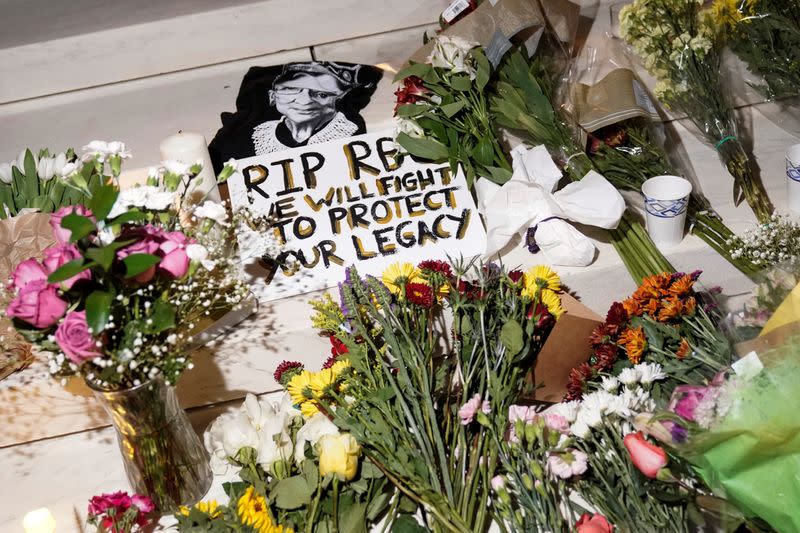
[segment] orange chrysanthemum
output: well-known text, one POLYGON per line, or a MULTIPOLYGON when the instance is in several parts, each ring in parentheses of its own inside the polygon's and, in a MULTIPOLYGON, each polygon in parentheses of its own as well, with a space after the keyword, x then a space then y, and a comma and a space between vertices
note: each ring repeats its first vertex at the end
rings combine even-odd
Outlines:
POLYGON ((662 306, 658 313, 657 319, 662 322, 666 322, 670 320, 678 317, 681 315, 683 308, 682 302, 675 296, 670 296, 662 302, 662 306))
POLYGON ((642 312, 641 302, 633 297, 623 301, 622 304, 629 316, 641 316, 642 312))
POLYGON ((689 294, 693 287, 694 281, 690 275, 683 275, 674 281, 669 288, 669 292, 672 294, 680 297, 689 294))
POLYGON ((667 293, 672 277, 670 273, 661 273, 643 279, 641 287, 647 293, 654 297, 663 296, 667 293))
POLYGON ((683 302, 683 314, 690 315, 694 314, 696 307, 696 299, 693 297, 688 297, 683 302))
POLYGON ((678 349, 675 353, 676 357, 680 360, 683 360, 688 354, 691 348, 689 342, 685 338, 681 338, 681 340, 678 349))
POLYGON ((638 364, 641 360, 642 356, 647 345, 646 338, 642 326, 625 330, 620 336, 620 343, 624 348, 627 354, 629 361, 634 364, 638 364))
POLYGON ((660 305, 660 301, 656 298, 652 298, 643 305, 643 312, 648 314, 652 317, 657 317, 658 312, 660 305))

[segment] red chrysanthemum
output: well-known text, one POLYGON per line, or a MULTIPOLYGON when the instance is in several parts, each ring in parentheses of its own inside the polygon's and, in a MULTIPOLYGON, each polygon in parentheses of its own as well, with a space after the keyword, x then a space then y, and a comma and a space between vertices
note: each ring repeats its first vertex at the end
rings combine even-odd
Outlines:
POLYGON ((288 381, 295 374, 303 370, 304 366, 302 363, 294 361, 284 361, 279 364, 274 373, 274 379, 279 383, 284 384, 284 380, 288 381))
POLYGON ((426 260, 418 263, 418 268, 423 271, 427 270, 433 272, 439 273, 448 278, 452 276, 452 271, 450 266, 447 262, 438 260, 426 260))
POLYGON ((433 304, 433 293, 430 286, 422 283, 407 283, 405 287, 406 298, 410 303, 418 305, 425 308, 430 308, 433 304))
POLYGON ((336 354, 332 354, 324 363, 323 362, 322 369, 327 369, 332 367, 338 360, 338 356, 336 354))
POLYGON ((595 348, 594 356, 596 360, 594 367, 598 372, 608 371, 612 368, 618 357, 618 346, 611 344, 601 344, 595 348))
POLYGON ((622 325, 628 321, 628 314, 624 306, 619 302, 614 302, 610 308, 607 314, 605 323, 608 330, 611 335, 615 335, 619 332, 622 325))
POLYGON ((569 371, 569 381, 567 385, 567 400, 579 400, 582 396, 584 392, 586 382, 593 377, 593 370, 588 363, 583 363, 569 371))
POLYGON ((614 340, 615 335, 613 335, 606 324, 601 324, 596 326, 589 338, 590 344, 592 347, 596 347, 614 340))

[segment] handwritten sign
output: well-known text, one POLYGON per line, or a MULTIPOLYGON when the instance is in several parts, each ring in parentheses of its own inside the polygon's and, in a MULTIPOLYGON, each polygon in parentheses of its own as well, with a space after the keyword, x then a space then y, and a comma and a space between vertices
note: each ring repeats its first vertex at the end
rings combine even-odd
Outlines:
POLYGON ((248 206, 257 213, 270 214, 276 219, 274 231, 286 245, 282 256, 301 268, 281 267, 269 284, 262 280, 269 272, 251 263, 244 268, 254 277, 254 290, 263 301, 333 286, 343 279, 345 267, 356 263, 360 273, 379 276, 389 264, 399 261, 416 263, 425 259, 480 255, 485 248, 485 233, 462 172, 452 173, 448 164, 425 164, 398 154, 390 131, 352 137, 239 160, 239 171, 227 181, 233 208, 248 206))

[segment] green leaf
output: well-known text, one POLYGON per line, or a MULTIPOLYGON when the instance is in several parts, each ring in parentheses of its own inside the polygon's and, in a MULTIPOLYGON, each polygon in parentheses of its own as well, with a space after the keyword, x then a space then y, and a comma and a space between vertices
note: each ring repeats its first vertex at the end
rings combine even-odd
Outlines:
POLYGON ((36 169, 36 163, 33 154, 29 148, 24 155, 24 164, 23 162, 27 188, 26 193, 29 199, 39 195, 39 181, 36 169))
POLYGON ((477 144, 472 153, 474 160, 480 165, 489 167, 494 161, 494 148, 492 143, 492 139, 485 135, 477 144))
POLYGON ((108 225, 112 225, 116 226, 131 222, 142 221, 147 219, 147 213, 142 212, 135 209, 122 214, 110 221, 108 225))
POLYGON ((424 159, 435 161, 441 161, 447 159, 449 154, 446 146, 440 142, 430 138, 415 138, 401 132, 397 137, 397 142, 412 155, 424 159))
POLYGON ((384 475, 382 471, 370 460, 363 460, 361 466, 361 479, 373 479, 382 478, 384 475))
POLYGON ((467 75, 455 75, 450 78, 451 85, 455 90, 464 92, 469 91, 472 87, 472 82, 467 75))
POLYGON ((174 327, 175 325, 176 311, 173 305, 165 301, 159 300, 153 306, 153 311, 149 318, 153 321, 148 330, 152 333, 158 333, 174 327))
POLYGON ((397 82, 411 76, 416 76, 422 78, 424 78, 426 75, 432 68, 431 66, 425 63, 412 63, 411 65, 399 71, 395 76, 393 81, 397 82))
POLYGON ((126 268, 125 278, 130 278, 138 275, 146 271, 153 266, 159 263, 161 259, 157 256, 145 253, 134 253, 124 258, 123 263, 126 268))
POLYGON ((63 265, 50 274, 48 278, 48 283, 58 283, 67 280, 89 268, 90 264, 84 264, 84 259, 80 258, 68 262, 63 265))
POLYGON ((306 480, 308 487, 316 487, 319 482, 319 472, 317 467, 314 461, 310 459, 303 460, 302 466, 303 474, 306 480))
POLYGON ((401 514, 394 522, 392 528, 392 533, 425 533, 428 531, 419 524, 413 516, 406 514, 401 514))
POLYGON ((365 516, 367 504, 364 502, 359 502, 345 507, 344 504, 339 510, 339 527, 340 533, 367 533, 365 516))
POLYGON ((491 66, 483 50, 479 48, 473 50, 472 54, 476 62, 476 77, 475 81, 478 92, 482 92, 488 83, 491 75, 491 66))
POLYGON ((31 199, 28 206, 39 209, 43 213, 52 213, 54 209, 53 203, 48 196, 41 195, 31 199))
POLYGON ((397 113, 399 117, 415 117, 423 114, 431 110, 431 106, 422 104, 402 104, 398 109, 397 113))
POLYGON ((61 219, 61 227, 71 231, 70 242, 74 243, 83 238, 96 229, 96 225, 90 218, 77 214, 73 212, 61 219))
POLYGON ((98 333, 104 330, 111 312, 111 305, 113 301, 113 293, 96 290, 89 295, 86 300, 86 318, 88 326, 93 333, 98 333))
POLYGON ((112 246, 105 246, 107 247, 91 248, 86 251, 86 256, 97 264, 106 271, 110 270, 116 255, 116 248, 112 246))
POLYGON ((310 503, 313 491, 308 485, 304 477, 300 476, 293 476, 279 481, 273 491, 276 506, 280 508, 289 510, 299 508, 310 503))
POLYGON ((465 101, 461 100, 456 102, 440 106, 441 111, 449 118, 455 115, 459 111, 466 105, 465 101))
POLYGON ((518 354, 522 349, 524 345, 522 326, 515 320, 510 320, 505 323, 501 329, 500 336, 500 340, 507 350, 509 358, 518 354))
POLYGON ((511 171, 503 168, 491 166, 487 166, 485 167, 489 174, 490 175, 484 177, 489 179, 493 182, 501 185, 505 183, 511 179, 512 175, 511 171))
POLYGON ((113 185, 100 185, 93 193, 87 207, 89 208, 97 220, 104 220, 110 212, 119 194, 118 188, 113 185))

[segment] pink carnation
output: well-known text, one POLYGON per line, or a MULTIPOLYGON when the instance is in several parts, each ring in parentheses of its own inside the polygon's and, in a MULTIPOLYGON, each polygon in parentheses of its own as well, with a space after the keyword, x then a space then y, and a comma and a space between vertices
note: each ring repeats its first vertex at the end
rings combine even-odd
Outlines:
POLYGON ((486 400, 482 401, 479 394, 475 394, 473 397, 460 407, 458 412, 462 425, 467 425, 472 422, 479 411, 481 411, 485 414, 489 414, 491 411, 490 403, 486 400))
POLYGON ((588 465, 588 456, 579 450, 571 449, 563 453, 554 453, 549 456, 547 462, 547 469, 552 475, 563 479, 567 479, 575 475, 580 475, 586 472, 588 465))

